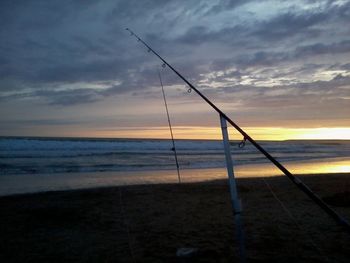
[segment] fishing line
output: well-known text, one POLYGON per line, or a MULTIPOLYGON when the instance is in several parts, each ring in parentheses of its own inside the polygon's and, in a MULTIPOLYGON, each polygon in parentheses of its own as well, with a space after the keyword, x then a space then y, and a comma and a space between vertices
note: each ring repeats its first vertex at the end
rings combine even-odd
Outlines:
POLYGON ((300 225, 298 221, 293 214, 284 203, 278 196, 276 192, 275 192, 270 184, 266 181, 265 176, 261 176, 262 180, 270 192, 273 197, 279 204, 294 224, 302 233, 308 240, 309 242, 314 248, 316 250, 327 260, 325 261, 331 262, 329 257, 326 254, 315 242, 311 235, 305 229, 305 228, 300 225))
MULTIPOLYGON (((179 165, 178 161, 176 148, 173 134, 172 127, 169 114, 167 102, 164 89, 160 71, 158 68, 158 74, 160 82, 162 92, 163 96, 164 103, 166 111, 169 128, 171 136, 172 146, 173 146, 171 150, 175 153, 174 154, 176 165, 178 178, 178 182, 181 183, 181 179, 180 174, 179 165)), ((165 63, 161 66, 164 68, 165 63)))

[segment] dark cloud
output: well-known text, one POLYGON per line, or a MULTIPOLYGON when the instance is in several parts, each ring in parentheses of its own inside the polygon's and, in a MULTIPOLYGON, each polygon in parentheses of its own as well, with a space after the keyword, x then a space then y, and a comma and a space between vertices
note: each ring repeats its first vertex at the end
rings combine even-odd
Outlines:
MULTIPOLYGON (((242 93, 249 93, 249 97, 244 97, 247 101, 251 101, 255 100, 257 108, 260 100, 268 101, 272 104, 267 103, 266 107, 268 108, 278 106, 282 106, 287 108, 290 106, 294 108, 296 104, 305 103, 303 100, 306 96, 310 96, 317 100, 321 98, 325 98, 335 100, 340 97, 348 97, 350 89, 350 76, 344 76, 339 74, 327 81, 320 81, 302 82, 294 84, 269 86, 241 85, 224 86, 216 88, 214 92, 212 92, 213 89, 209 87, 203 90, 207 93, 216 94, 221 94, 230 100, 236 95, 242 93), (289 103, 284 103, 288 100, 289 103), (289 102, 295 101, 293 103, 289 102)), ((347 103, 350 103, 349 99, 347 103)))
MULTIPOLYGON (((350 71, 350 63, 345 63, 347 64, 339 65, 339 69, 343 70, 350 71)), ((333 67, 332 65, 331 69, 333 67)))
POLYGON ((257 52, 250 56, 244 55, 246 56, 239 56, 235 62, 235 64, 239 67, 270 66, 277 65, 282 61, 284 61, 288 59, 288 53, 280 52, 268 52, 260 51, 262 52, 257 52))
POLYGON ((234 9, 242 5, 247 4, 250 2, 252 2, 252 0, 220 0, 206 12, 206 15, 215 15, 221 13, 221 12, 234 9))
POLYGON ((325 22, 329 14, 323 13, 307 13, 303 14, 285 13, 287 14, 282 14, 270 20, 264 22, 257 26, 258 29, 252 32, 252 35, 256 36, 262 39, 269 41, 277 41, 283 39, 292 37, 298 34, 303 36, 314 37, 318 36, 321 32, 321 30, 317 28, 313 28, 313 26, 325 22))
POLYGON ((349 53, 350 51, 350 40, 345 40, 340 42, 328 44, 319 43, 297 47, 295 51, 295 56, 298 57, 310 56, 317 55, 330 54, 345 53, 349 53))
MULTIPOLYGON (((302 45, 294 49, 282 52, 270 51, 261 51, 250 54, 238 55, 234 57, 230 58, 217 59, 211 62, 210 68, 215 71, 228 69, 233 67, 241 69, 252 67, 277 66, 283 63, 293 63, 297 60, 309 58, 317 58, 323 55, 327 55, 346 54, 350 53, 350 40, 344 40, 344 41, 327 44, 317 43, 310 45, 302 45)), ((289 76, 297 71, 303 71, 315 69, 326 68, 331 65, 308 63, 310 64, 301 64, 297 70, 291 70, 287 73, 282 73, 289 76)), ((338 69, 349 70, 349 64, 347 63, 342 65, 338 65, 338 69)), ((277 77, 281 75, 274 75, 277 77)), ((333 66, 334 69, 337 66, 333 66)))
MULTIPOLYGON (((198 26, 190 28, 185 34, 176 39, 176 42, 193 46, 194 45, 199 45, 213 42, 216 43, 224 43, 230 45, 237 45, 241 42, 240 38, 244 36, 247 29, 244 25, 237 25, 236 26, 223 28, 217 31, 210 31, 207 27, 203 26, 198 26)), ((245 44, 249 44, 246 41, 245 44)))
POLYGON ((47 99, 49 104, 58 105, 72 105, 77 104, 94 102, 98 100, 98 96, 95 91, 87 89, 76 89, 72 90, 60 91, 55 91, 43 90, 37 91, 33 94, 31 94, 35 97, 40 97, 45 98, 47 99))
POLYGON ((292 9, 286 13, 283 13, 272 18, 262 22, 258 22, 255 26, 257 29, 252 32, 252 35, 260 38, 266 41, 270 42, 283 40, 298 36, 298 42, 302 38, 306 38, 310 39, 320 37, 324 32, 325 28, 327 28, 327 24, 332 23, 337 20, 344 21, 342 19, 349 20, 350 3, 348 2, 340 6, 333 4, 331 0, 327 5, 327 8, 320 9, 319 7, 311 10, 307 10, 301 13, 292 9))

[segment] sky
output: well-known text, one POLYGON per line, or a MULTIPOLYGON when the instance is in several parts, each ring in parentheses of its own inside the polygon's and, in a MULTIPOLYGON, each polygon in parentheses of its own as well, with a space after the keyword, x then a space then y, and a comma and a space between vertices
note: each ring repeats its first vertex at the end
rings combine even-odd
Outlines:
MULTIPOLYGON (((175 138, 220 138, 219 116, 193 92, 187 93, 188 87, 167 68, 162 68, 160 61, 131 36, 124 28, 130 28, 141 37, 232 119, 256 139, 276 140, 291 139, 350 139, 350 0, 297 0, 293 1, 221 0, 202 1, 198 0, 169 1, 153 0, 91 1, 64 1, 44 0, 31 1, 1 0, 0 5, 0 136, 118 137, 169 138, 169 133, 157 70, 160 70, 168 102, 175 138)), ((241 139, 232 130, 232 139, 241 139)))

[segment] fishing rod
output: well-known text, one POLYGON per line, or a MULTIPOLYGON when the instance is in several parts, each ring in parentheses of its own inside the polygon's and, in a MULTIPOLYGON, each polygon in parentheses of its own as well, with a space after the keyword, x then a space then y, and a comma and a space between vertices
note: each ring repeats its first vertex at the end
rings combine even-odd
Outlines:
POLYGON ((184 77, 163 58, 146 43, 137 35, 133 31, 128 28, 125 29, 140 42, 147 47, 148 51, 153 53, 156 56, 163 62, 163 66, 167 66, 179 77, 193 90, 205 101, 223 118, 233 126, 243 137, 243 143, 247 140, 251 143, 268 159, 281 171, 301 190, 313 201, 332 218, 340 225, 344 227, 350 233, 350 225, 348 221, 329 206, 316 194, 305 184, 301 180, 295 176, 286 168, 271 155, 259 144, 232 120, 203 94, 184 77))
POLYGON ((164 103, 166 111, 168 123, 169 128, 172 142, 172 150, 174 153, 175 160, 176 164, 178 178, 178 182, 181 183, 180 171, 179 166, 177 154, 177 150, 176 150, 174 138, 173 134, 172 127, 169 114, 167 102, 165 94, 162 80, 161 75, 159 69, 158 71, 158 75, 160 82, 163 98, 164 103))

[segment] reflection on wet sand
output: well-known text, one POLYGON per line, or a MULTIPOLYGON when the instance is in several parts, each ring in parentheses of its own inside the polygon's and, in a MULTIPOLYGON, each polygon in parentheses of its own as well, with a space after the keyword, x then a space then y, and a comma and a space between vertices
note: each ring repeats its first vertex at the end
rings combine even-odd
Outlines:
MULTIPOLYGON (((49 191, 104 187, 119 185, 151 184, 160 183, 177 183, 177 177, 176 170, 159 170, 157 171, 101 172, 81 173, 34 174, 24 175, 4 175, 0 177, 0 195, 6 195, 20 193, 25 193, 49 191)), ((287 163, 283 165, 294 174, 311 174, 344 173, 350 172, 350 160, 337 158, 320 161, 292 163, 287 163)), ((221 179, 227 178, 226 168, 211 168, 209 169, 189 169, 180 171, 182 182, 197 182, 221 179)), ((236 177, 251 177, 272 176, 281 175, 281 172, 271 164, 244 165, 236 165, 234 169, 236 177)))

